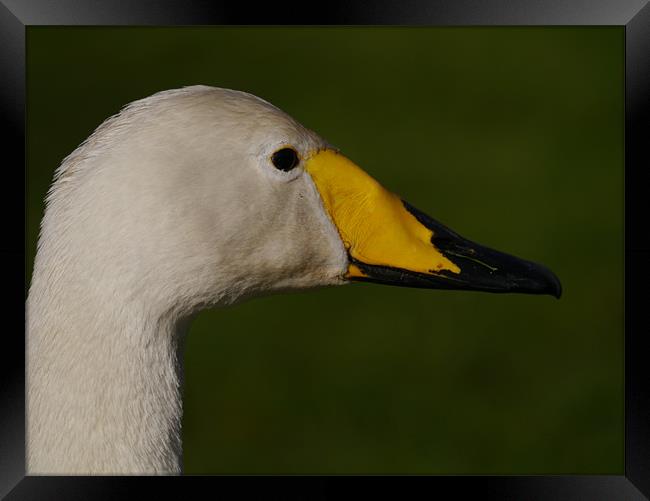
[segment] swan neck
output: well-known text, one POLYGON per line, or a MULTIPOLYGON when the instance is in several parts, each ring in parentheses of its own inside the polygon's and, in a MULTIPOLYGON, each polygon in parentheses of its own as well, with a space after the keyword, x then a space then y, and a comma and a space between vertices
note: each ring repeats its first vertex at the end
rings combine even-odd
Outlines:
POLYGON ((87 294, 66 297, 64 302, 57 294, 39 294, 39 278, 35 275, 27 306, 27 469, 29 474, 173 474, 181 472, 182 462, 181 433, 183 369, 182 364, 184 323, 170 313, 147 311, 136 303, 120 304, 87 294))

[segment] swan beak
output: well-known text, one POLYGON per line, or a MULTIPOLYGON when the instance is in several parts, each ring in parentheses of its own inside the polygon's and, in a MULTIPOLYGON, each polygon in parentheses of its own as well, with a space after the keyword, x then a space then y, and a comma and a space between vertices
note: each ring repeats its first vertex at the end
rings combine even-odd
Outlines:
POLYGON ((469 241, 388 191, 349 159, 333 150, 327 149, 316 153, 306 160, 305 169, 311 176, 321 196, 324 206, 337 229, 349 256, 349 265, 345 277, 350 280, 372 282, 401 286, 425 288, 474 290, 501 293, 547 294, 560 298, 562 286, 555 274, 542 265, 500 252, 469 241))

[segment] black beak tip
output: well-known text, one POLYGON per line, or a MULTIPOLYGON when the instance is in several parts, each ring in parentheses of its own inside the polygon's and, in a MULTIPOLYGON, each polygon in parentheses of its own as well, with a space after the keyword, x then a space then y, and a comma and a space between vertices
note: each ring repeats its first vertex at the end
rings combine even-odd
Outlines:
POLYGON ((551 295, 560 300, 562 293, 562 286, 560 281, 556 275, 549 269, 538 264, 540 275, 537 281, 539 289, 539 293, 551 295))
POLYGON ((562 286, 558 278, 554 275, 553 276, 553 282, 549 292, 552 295, 557 299, 560 299, 562 294, 562 286))

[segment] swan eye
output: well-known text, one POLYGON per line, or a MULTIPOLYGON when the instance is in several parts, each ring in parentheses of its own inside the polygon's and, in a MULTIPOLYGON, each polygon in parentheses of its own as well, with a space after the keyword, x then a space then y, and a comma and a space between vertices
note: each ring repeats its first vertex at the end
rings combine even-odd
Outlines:
POLYGON ((274 153, 271 159, 274 166, 278 169, 286 172, 291 170, 297 166, 299 162, 299 158, 297 153, 294 149, 290 148, 282 148, 274 153))

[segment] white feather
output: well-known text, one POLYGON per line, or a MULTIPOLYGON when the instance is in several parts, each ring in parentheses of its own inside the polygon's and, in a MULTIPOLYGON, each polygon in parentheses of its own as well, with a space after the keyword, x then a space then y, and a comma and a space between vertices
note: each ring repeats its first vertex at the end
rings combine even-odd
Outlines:
POLYGON ((285 290, 340 284, 347 265, 346 252, 310 177, 301 167, 287 173, 272 168, 269 155, 282 145, 291 144, 302 156, 330 145, 270 104, 250 94, 198 85, 159 93, 133 103, 103 123, 83 144, 64 160, 48 193, 27 307, 27 469, 29 474, 140 474, 177 473, 181 471, 182 359, 182 334, 192 316, 204 308, 231 304, 244 298, 285 290))

